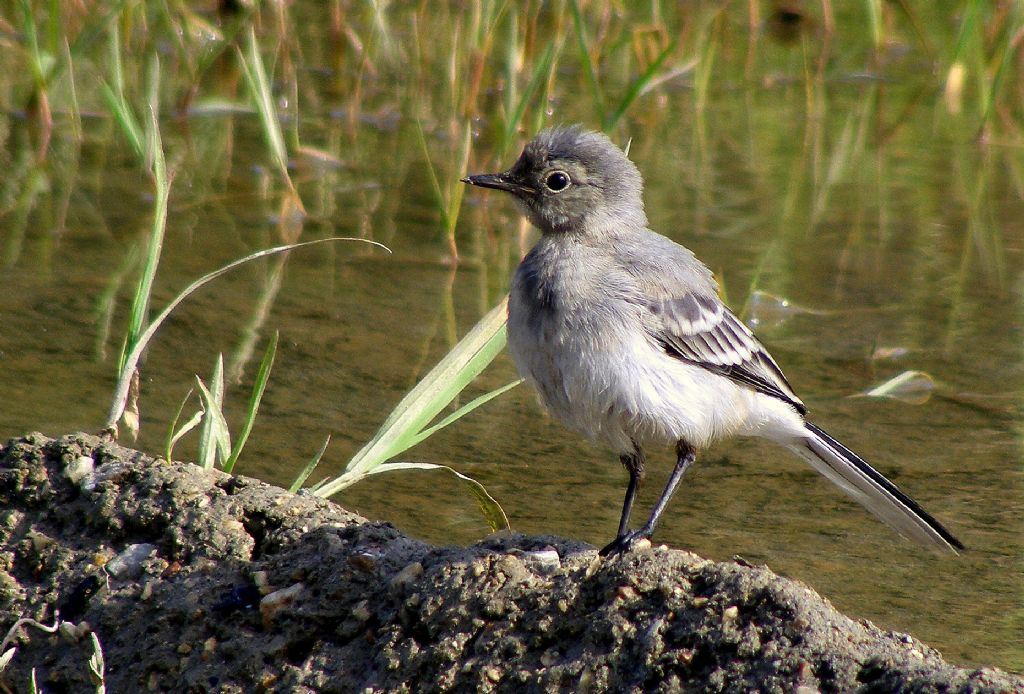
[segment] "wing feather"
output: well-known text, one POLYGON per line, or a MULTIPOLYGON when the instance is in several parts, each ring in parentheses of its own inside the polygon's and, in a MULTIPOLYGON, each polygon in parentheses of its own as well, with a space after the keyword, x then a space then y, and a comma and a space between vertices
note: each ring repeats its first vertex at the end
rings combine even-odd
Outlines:
POLYGON ((749 329, 714 296, 707 296, 690 292, 680 296, 654 301, 649 304, 652 336, 674 357, 700 365, 767 395, 778 398, 792 405, 803 414, 806 408, 794 392, 780 368, 749 329))

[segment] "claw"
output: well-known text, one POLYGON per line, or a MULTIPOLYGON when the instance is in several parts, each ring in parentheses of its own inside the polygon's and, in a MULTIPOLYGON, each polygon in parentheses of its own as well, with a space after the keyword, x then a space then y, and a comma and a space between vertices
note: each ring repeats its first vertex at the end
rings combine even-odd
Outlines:
POLYGON ((618 537, 599 551, 599 555, 603 557, 629 552, 634 550, 641 541, 646 541, 649 545, 650 534, 642 530, 634 530, 626 533, 618 537))

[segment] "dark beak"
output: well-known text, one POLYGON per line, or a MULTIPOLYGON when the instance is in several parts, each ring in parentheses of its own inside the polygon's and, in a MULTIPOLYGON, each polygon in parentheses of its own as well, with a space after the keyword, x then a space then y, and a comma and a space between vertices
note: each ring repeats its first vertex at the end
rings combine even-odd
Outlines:
POLYGON ((503 173, 473 175, 465 177, 461 181, 468 184, 481 187, 501 190, 515 194, 534 194, 536 191, 532 188, 517 182, 512 178, 509 172, 501 172, 503 173))

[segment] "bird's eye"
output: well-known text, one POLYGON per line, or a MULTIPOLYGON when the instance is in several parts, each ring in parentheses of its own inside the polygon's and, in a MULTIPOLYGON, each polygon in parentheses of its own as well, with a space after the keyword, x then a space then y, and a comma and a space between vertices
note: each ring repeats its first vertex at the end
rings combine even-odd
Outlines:
POLYGON ((569 175, 561 171, 555 171, 547 176, 545 180, 545 184, 548 189, 554 192, 559 192, 567 188, 571 182, 569 175))

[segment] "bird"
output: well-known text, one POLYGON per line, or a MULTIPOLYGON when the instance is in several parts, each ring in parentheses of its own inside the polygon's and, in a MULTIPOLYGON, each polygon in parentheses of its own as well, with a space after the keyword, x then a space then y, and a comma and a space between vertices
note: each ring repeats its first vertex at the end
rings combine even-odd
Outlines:
POLYGON ((650 538, 696 454, 720 440, 736 436, 761 437, 789 449, 901 535, 924 546, 955 553, 965 546, 927 511, 856 454, 807 418, 807 409, 767 349, 721 299, 713 274, 690 250, 649 228, 643 200, 643 181, 637 166, 605 135, 576 125, 547 128, 528 141, 514 166, 500 173, 465 176, 462 183, 507 192, 541 235, 512 275, 507 318, 507 344, 520 375, 536 389, 545 408, 566 426, 615 450, 629 477, 616 537, 599 552, 603 557, 628 552, 650 538), (676 463, 644 526, 630 528, 632 506, 646 469, 646 448, 675 446, 676 463))

